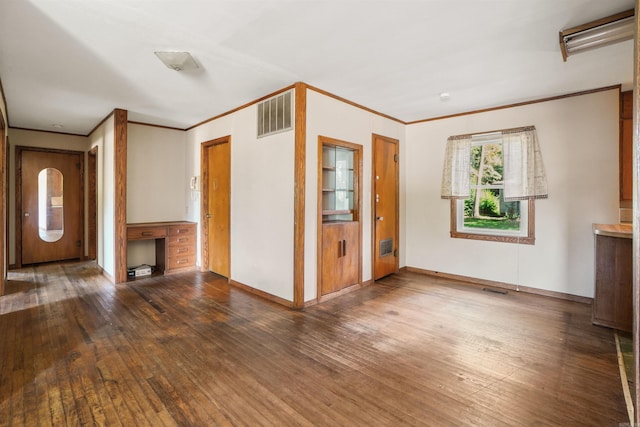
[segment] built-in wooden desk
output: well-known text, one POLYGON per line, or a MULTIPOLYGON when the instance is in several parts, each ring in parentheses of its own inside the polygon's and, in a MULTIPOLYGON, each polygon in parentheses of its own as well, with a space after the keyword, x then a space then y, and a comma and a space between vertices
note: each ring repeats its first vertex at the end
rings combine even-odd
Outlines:
POLYGON ((139 223, 127 224, 127 241, 142 240, 155 240, 156 273, 161 274, 169 274, 194 268, 196 260, 196 223, 183 221, 177 221, 173 222, 165 222, 139 223))

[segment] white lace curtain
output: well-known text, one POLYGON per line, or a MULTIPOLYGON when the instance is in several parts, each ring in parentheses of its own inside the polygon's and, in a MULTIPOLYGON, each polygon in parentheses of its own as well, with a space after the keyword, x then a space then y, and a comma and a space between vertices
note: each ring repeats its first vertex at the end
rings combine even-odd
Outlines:
MULTIPOLYGON (((547 198, 548 194, 546 176, 540 148, 538 143, 536 131, 534 126, 500 131, 503 148, 503 157, 504 199, 508 201, 547 198)), ((467 199, 470 195, 470 164, 471 144, 473 135, 460 135, 448 137, 445 155, 441 192, 441 197, 445 199, 467 199)))
POLYGON ((467 199, 470 195, 470 164, 472 135, 463 135, 461 136, 453 136, 448 138, 445 155, 441 191, 441 197, 444 199, 467 199))

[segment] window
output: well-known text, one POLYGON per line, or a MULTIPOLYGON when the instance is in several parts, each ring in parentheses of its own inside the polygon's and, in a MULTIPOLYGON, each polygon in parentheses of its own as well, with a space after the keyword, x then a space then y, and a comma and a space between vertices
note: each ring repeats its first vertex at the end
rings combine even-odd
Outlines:
POLYGON ((490 134, 481 136, 473 137, 471 143, 469 184, 470 194, 469 198, 452 200, 452 223, 451 236, 455 237, 525 243, 533 243, 533 234, 530 234, 528 217, 534 214, 533 206, 529 207, 528 201, 504 201, 504 165, 501 134, 490 134))
POLYGON ((534 223, 534 198, 547 198, 546 177, 534 127, 527 127, 483 134, 454 136, 448 139, 443 172, 442 198, 451 199, 451 237, 529 244, 535 244, 534 223))

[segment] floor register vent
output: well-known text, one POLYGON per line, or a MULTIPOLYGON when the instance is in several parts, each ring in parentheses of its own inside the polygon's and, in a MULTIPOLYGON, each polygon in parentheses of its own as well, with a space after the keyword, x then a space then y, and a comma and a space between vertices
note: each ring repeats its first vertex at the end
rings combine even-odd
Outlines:
POLYGON ((257 134, 258 138, 290 130, 292 129, 292 92, 291 90, 264 101, 258 104, 257 115, 257 134))

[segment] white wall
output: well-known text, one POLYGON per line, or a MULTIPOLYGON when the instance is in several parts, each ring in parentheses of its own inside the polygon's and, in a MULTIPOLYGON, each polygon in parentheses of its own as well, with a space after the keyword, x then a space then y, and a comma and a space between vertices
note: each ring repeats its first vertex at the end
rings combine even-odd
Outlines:
POLYGON ((98 194, 97 201, 98 231, 97 254, 97 262, 111 277, 115 278, 115 166, 114 162, 115 156, 115 118, 113 114, 89 135, 90 147, 98 146, 98 175, 97 190, 98 194))
MULTIPOLYGON (((79 151, 86 152, 89 146, 89 141, 87 137, 38 131, 26 130, 12 128, 8 130, 10 146, 9 161, 9 195, 8 193, 9 223, 9 264, 14 264, 16 257, 16 220, 15 216, 16 188, 15 176, 16 172, 15 166, 15 146, 22 146, 79 151)), ((85 180, 86 178, 86 156, 85 154, 85 180)), ((85 223, 85 237, 86 235, 86 221, 85 223)))
POLYGON ((618 178, 619 110, 618 89, 506 109, 416 124, 407 126, 407 141, 403 164, 406 176, 406 266, 508 283, 588 297, 594 297, 594 261, 592 223, 618 223, 618 178), (536 241, 534 246, 449 238, 449 201, 440 199, 440 187, 445 144, 448 136, 489 131, 527 125, 536 126, 548 178, 549 199, 535 201, 536 241))
MULTIPOLYGON (((364 282, 372 278, 371 251, 371 142, 373 133, 400 140, 400 265, 590 297, 593 297, 593 246, 592 223, 616 223, 618 219, 618 90, 613 90, 518 107, 405 126, 308 89, 307 102, 304 301, 317 298, 317 136, 321 135, 363 145, 363 205, 362 274, 364 282), (550 199, 536 201, 536 244, 532 246, 449 238, 449 202, 439 198, 444 146, 449 135, 473 133, 529 125, 536 125, 548 175, 550 199)), ((231 279, 292 302, 293 292, 294 132, 287 132, 260 139, 256 137, 256 108, 255 104, 185 132, 131 124, 128 128, 128 159, 127 222, 167 221, 185 219, 200 223, 200 191, 189 189, 189 177, 200 176, 200 143, 231 134, 231 279)), ((114 276, 114 187, 114 119, 112 115, 87 138, 41 132, 8 129, 11 145, 9 262, 15 262, 15 176, 13 148, 18 145, 85 150, 98 145, 98 262, 108 274, 114 276)), ((153 262, 149 247, 134 248, 133 263, 153 262)))
MULTIPOLYGON (((187 132, 186 178, 200 175, 200 157, 201 143, 231 134, 231 279, 289 301, 293 301, 293 261, 294 131, 286 132, 258 139, 256 122, 257 106, 253 105, 197 127, 187 132)), ((188 197, 188 219, 200 222, 200 191, 191 191, 188 197)))
MULTIPOLYGON (((129 123, 127 135, 127 223, 185 220, 188 212, 187 197, 189 190, 189 182, 186 178, 186 133, 183 131, 129 123)), ((133 241, 128 243, 127 258, 127 265, 155 264, 155 240, 133 241)))
MULTIPOLYGON (((372 135, 376 134, 400 140, 399 152, 401 177, 400 182, 400 246, 405 239, 404 214, 404 190, 403 165, 405 161, 405 128, 403 124, 394 121, 369 112, 312 90, 307 90, 307 122, 305 220, 305 280, 304 301, 314 300, 317 296, 317 225, 318 137, 320 135, 362 145, 363 149, 363 166, 362 175, 363 181, 362 206, 362 280, 367 281, 372 279, 372 215, 371 211, 372 135)), ((400 265, 404 266, 405 254, 401 247, 400 251, 400 265)))

